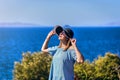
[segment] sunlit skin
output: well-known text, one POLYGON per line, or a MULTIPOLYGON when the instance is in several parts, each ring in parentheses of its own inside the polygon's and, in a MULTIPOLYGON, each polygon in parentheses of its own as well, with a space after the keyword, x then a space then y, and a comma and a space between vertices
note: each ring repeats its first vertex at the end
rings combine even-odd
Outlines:
POLYGON ((66 36, 63 30, 59 35, 59 37, 58 35, 59 40, 66 40, 66 36))
POLYGON ((62 43, 62 47, 63 45, 66 46, 67 44, 68 38, 66 38, 66 35, 63 30, 59 35, 58 38, 62 43))

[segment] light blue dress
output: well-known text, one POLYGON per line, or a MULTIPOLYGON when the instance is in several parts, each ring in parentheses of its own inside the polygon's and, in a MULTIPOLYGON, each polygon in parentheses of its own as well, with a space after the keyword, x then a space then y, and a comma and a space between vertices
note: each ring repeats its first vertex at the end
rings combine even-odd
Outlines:
POLYGON ((61 48, 59 48, 57 46, 53 47, 48 48, 48 50, 51 56, 52 54, 53 58, 51 65, 49 77, 49 80, 74 80, 74 64, 76 60, 76 55, 74 50, 73 49, 69 49, 65 51, 61 48))

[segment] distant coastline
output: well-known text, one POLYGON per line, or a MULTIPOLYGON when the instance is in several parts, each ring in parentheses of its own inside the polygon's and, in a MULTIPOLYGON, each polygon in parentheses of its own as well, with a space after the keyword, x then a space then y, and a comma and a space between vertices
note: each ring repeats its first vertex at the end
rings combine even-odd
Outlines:
MULTIPOLYGON (((31 23, 27 23, 17 22, 0 22, 0 27, 53 27, 55 25, 43 25, 31 23)), ((69 25, 72 27, 120 27, 120 22, 109 22, 111 23, 100 25, 69 25)), ((57 25, 57 24, 56 23, 56 25, 57 25)))
POLYGON ((23 27, 30 26, 28 27, 33 26, 41 26, 41 25, 29 23, 23 23, 19 22, 16 22, 12 23, 0 23, 0 27, 7 27, 12 26, 10 27, 18 26, 23 27))

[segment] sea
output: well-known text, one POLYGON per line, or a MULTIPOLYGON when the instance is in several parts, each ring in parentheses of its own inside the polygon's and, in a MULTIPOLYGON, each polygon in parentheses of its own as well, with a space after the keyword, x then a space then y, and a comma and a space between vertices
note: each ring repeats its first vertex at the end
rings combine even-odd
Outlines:
MULTIPOLYGON (((11 26, 13 27, 6 27, 8 28, 1 27, 0 30, 0 80, 13 80, 14 61, 15 62, 20 62, 22 59, 22 53, 24 53, 30 51, 32 55, 33 52, 37 52, 41 51, 41 47, 47 35, 53 28, 54 27, 42 27, 44 26, 36 27, 17 27, 11 26)), ((117 26, 108 27, 110 26, 100 27, 91 27, 87 26, 89 27, 70 27, 74 32, 74 39, 75 37, 77 41, 76 43, 78 48, 83 55, 85 59, 91 61, 91 62, 99 56, 104 56, 106 52, 110 52, 119 56, 120 56, 120 26, 115 27, 117 26)), ((49 43, 49 47, 58 45, 59 43, 58 36, 56 35, 52 37, 49 43)))

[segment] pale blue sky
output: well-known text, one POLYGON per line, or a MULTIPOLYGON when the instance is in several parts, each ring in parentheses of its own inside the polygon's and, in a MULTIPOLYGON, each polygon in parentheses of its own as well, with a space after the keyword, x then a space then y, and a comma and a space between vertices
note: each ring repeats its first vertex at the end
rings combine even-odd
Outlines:
POLYGON ((112 22, 120 22, 120 0, 0 0, 0 23, 13 23, 15 22, 28 23, 42 25, 57 25, 55 24, 63 25, 67 24, 72 25, 83 26, 92 26, 108 24, 112 22))

